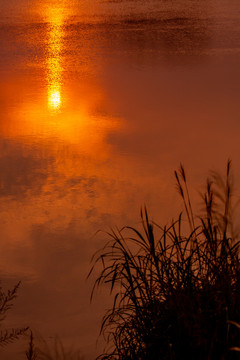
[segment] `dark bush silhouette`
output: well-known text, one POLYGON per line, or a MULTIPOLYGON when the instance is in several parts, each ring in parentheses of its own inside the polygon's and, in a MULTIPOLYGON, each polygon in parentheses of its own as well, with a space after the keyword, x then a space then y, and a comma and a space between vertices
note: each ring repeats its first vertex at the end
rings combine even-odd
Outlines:
POLYGON ((141 360, 174 359, 236 359, 240 357, 236 346, 240 344, 240 333, 238 326, 240 319, 240 273, 239 242, 234 234, 232 220, 232 184, 231 165, 229 160, 225 179, 213 172, 207 182, 206 190, 202 197, 204 208, 203 214, 199 217, 193 216, 185 172, 182 166, 176 174, 177 188, 183 200, 188 227, 181 213, 178 219, 169 226, 162 227, 150 221, 146 209, 141 212, 142 230, 131 227, 109 233, 110 241, 94 257, 94 263, 89 276, 94 268, 101 269, 93 289, 93 295, 97 286, 110 285, 110 291, 114 297, 113 305, 103 318, 101 330, 107 341, 107 348, 97 359, 141 360))
POLYGON ((2 323, 5 318, 7 313, 11 308, 13 304, 12 303, 16 297, 17 296, 17 292, 20 285, 20 281, 19 283, 15 285, 13 289, 9 290, 5 293, 0 285, 0 346, 4 346, 16 340, 28 330, 28 327, 22 328, 17 328, 9 330, 7 329, 2 329, 2 323))

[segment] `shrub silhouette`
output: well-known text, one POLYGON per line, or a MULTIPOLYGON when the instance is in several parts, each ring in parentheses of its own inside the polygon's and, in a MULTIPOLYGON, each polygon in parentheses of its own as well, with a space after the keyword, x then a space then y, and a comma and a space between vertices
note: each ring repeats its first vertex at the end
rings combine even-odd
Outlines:
POLYGON ((228 160, 225 179, 213 172, 207 182, 206 190, 202 197, 205 212, 199 217, 194 217, 190 200, 185 171, 181 164, 179 171, 175 172, 178 190, 183 200, 189 231, 181 213, 178 219, 169 226, 162 227, 150 221, 146 209, 141 212, 142 230, 127 226, 121 230, 108 233, 110 239, 104 247, 94 255, 90 275, 94 269, 101 269, 93 288, 92 297, 96 288, 105 284, 110 285, 110 291, 114 298, 112 307, 103 318, 101 330, 107 341, 107 348, 97 359, 143 360, 172 359, 234 359, 239 357, 236 346, 240 344, 240 333, 238 327, 240 320, 240 275, 239 242, 234 234, 232 220, 232 185, 231 164, 228 160))
POLYGON ((17 328, 9 330, 7 329, 1 329, 3 320, 5 319, 7 312, 11 309, 13 304, 12 303, 16 297, 17 296, 17 292, 20 285, 20 282, 14 286, 13 289, 9 290, 5 293, 0 285, 0 346, 4 346, 16 340, 28 330, 28 327, 22 328, 17 328))

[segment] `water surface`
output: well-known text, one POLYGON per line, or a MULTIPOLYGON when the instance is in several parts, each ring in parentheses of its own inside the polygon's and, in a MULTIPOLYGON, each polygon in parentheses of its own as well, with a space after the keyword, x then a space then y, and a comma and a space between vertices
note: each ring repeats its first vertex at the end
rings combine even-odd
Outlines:
MULTIPOLYGON (((138 225, 140 206, 146 204, 155 220, 163 223, 172 219, 181 209, 174 185, 173 171, 182 161, 188 171, 193 189, 193 196, 210 168, 223 169, 228 157, 232 157, 235 170, 236 184, 239 183, 239 146, 240 43, 240 6, 238 1, 165 1, 82 1, 12 0, 0 2, 0 112, 0 147, 1 277, 6 288, 22 279, 22 284, 16 304, 8 318, 11 325, 27 325, 50 341, 57 334, 68 347, 71 343, 81 349, 86 359, 93 359, 100 350, 95 346, 102 314, 109 303, 109 297, 104 291, 91 306, 89 302, 91 282, 85 282, 91 256, 106 240, 105 234, 95 234, 98 229, 108 230, 110 226, 138 225)), ((4 350, 4 359, 15 357, 24 359, 23 348, 9 347, 4 350)))

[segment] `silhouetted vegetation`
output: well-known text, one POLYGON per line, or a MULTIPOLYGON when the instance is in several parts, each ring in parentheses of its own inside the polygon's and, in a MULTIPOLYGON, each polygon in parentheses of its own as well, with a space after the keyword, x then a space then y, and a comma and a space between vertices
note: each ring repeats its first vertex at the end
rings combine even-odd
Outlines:
POLYGON ((83 358, 81 354, 80 355, 80 351, 65 347, 60 339, 56 337, 54 340, 54 342, 50 345, 43 339, 40 340, 39 346, 37 349, 37 356, 36 360, 83 360, 83 358))
POLYGON ((103 318, 101 330, 107 341, 107 348, 97 359, 142 360, 173 359, 232 359, 239 358, 240 333, 239 329, 240 315, 240 273, 239 242, 233 228, 232 217, 232 182, 230 160, 227 165, 227 170, 224 178, 213 172, 207 181, 205 193, 201 196, 204 209, 201 216, 194 216, 189 193, 185 171, 182 166, 175 174, 179 193, 182 198, 185 209, 171 225, 162 227, 150 220, 146 209, 141 212, 142 230, 128 226, 120 230, 108 233, 110 239, 104 247, 94 255, 94 263, 89 276, 94 268, 100 272, 93 289, 93 295, 97 287, 107 284, 113 297, 113 305, 103 318))
MULTIPOLYGON (((6 292, 3 291, 2 287, 0 287, 0 327, 2 327, 2 323, 6 316, 7 312, 11 309, 13 305, 13 301, 14 301, 17 295, 17 292, 20 285, 20 282, 14 286, 13 289, 9 290, 6 292)), ((28 330, 27 326, 24 328, 17 328, 9 330, 7 329, 0 329, 0 346, 5 346, 10 343, 11 343, 16 340, 28 330)))
MULTIPOLYGON (((81 356, 79 351, 71 349, 66 349, 58 338, 55 338, 53 346, 50 347, 42 338, 41 345, 43 345, 37 348, 35 344, 32 330, 28 327, 21 327, 23 328, 5 329, 0 329, 0 347, 6 346, 16 340, 21 336, 29 333, 29 342, 27 351, 25 351, 25 359, 28 360, 83 360, 83 357, 81 356)), ((2 326, 2 323, 5 318, 7 313, 12 307, 18 291, 20 284, 20 282, 11 289, 6 292, 3 291, 2 287, 0 287, 0 326, 2 326)))
POLYGON ((32 331, 30 331, 30 335, 29 344, 28 350, 26 352, 26 356, 27 360, 37 360, 37 351, 35 349, 34 340, 33 342, 34 338, 33 340, 33 335, 32 331))

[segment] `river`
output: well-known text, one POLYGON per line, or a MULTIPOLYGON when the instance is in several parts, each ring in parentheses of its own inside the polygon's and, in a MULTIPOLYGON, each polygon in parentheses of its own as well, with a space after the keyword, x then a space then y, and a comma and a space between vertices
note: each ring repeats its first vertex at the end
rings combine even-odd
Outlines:
MULTIPOLYGON (((101 346, 96 346, 102 316, 110 303, 109 293, 104 291, 90 304, 92 280, 86 281, 92 255, 108 238, 103 231, 108 231, 110 227, 129 225, 139 226, 141 206, 146 204, 153 219, 160 223, 170 222, 182 208, 176 191, 173 172, 182 161, 188 174, 193 198, 197 198, 209 169, 224 170, 228 157, 233 160, 236 185, 239 185, 240 119, 239 103, 240 87, 240 4, 238 0, 148 0, 69 1, 65 0, 0 0, 0 223, 1 231, 0 274, 3 288, 8 289, 21 280, 18 296, 7 316, 6 326, 30 326, 37 337, 42 336, 49 344, 57 336, 67 348, 72 345, 81 351, 86 360, 94 359, 101 351, 101 346)), ((23 359, 28 338, 2 349, 4 360, 23 359)))

